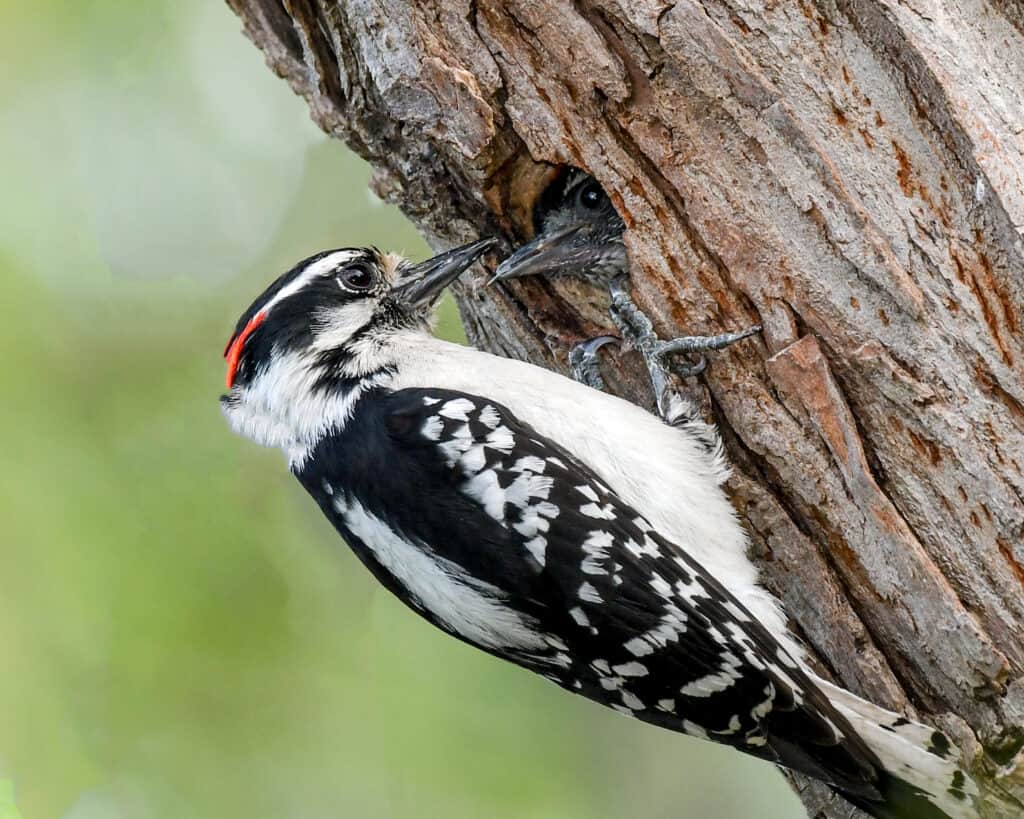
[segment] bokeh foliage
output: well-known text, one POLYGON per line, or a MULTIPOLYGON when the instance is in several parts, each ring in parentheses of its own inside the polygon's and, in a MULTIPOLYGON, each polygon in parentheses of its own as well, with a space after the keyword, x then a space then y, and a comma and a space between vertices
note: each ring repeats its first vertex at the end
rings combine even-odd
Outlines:
MULTIPOLYGON (((627 721, 435 633, 376 587, 283 468, 282 458, 229 435, 216 406, 224 372, 219 353, 237 315, 270 278, 304 255, 329 246, 376 244, 421 258, 427 248, 400 214, 367 194, 368 168, 338 143, 328 143, 309 121, 304 104, 267 70, 227 9, 215 2, 7 1, 0 3, 2 192, 0 240, 0 639, 0 815, 30 819, 425 817, 589 818, 742 816, 796 817, 800 808, 772 769, 717 748, 627 721)), ((441 332, 458 337, 457 319, 449 304, 441 332)))

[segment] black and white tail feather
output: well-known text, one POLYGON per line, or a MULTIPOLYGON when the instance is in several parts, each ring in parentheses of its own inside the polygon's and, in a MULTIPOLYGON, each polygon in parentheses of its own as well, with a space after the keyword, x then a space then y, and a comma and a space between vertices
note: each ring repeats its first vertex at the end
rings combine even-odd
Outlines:
MULTIPOLYGON (((960 767, 952 744, 942 732, 875 705, 821 678, 812 671, 801 656, 801 664, 809 677, 826 695, 831 705, 847 720, 890 776, 880 788, 883 805, 862 803, 857 797, 849 796, 850 800, 873 815, 881 817, 948 817, 952 819, 970 819, 978 816, 977 805, 980 795, 977 785, 960 767)), ((666 424, 699 441, 710 459, 726 478, 728 469, 723 442, 716 426, 706 423, 697 406, 673 390, 665 389, 657 399, 659 409, 666 424)))
POLYGON ((834 707, 846 717, 892 777, 892 783, 885 799, 897 809, 890 814, 875 814, 885 816, 948 816, 952 819, 970 819, 979 815, 977 805, 981 795, 975 782, 963 771, 958 762, 956 749, 942 732, 932 727, 911 721, 900 715, 877 706, 815 675, 815 682, 825 693, 834 707), (938 813, 923 813, 918 807, 907 811, 904 806, 913 806, 922 799, 937 809, 938 813))
POLYGON ((814 676, 775 599, 762 587, 747 554, 747 539, 721 487, 728 473, 717 432, 677 396, 665 395, 664 421, 629 403, 540 368, 437 340, 428 331, 433 302, 443 286, 488 248, 479 242, 416 266, 372 250, 346 249, 319 254, 281 277, 243 314, 227 351, 229 375, 222 408, 232 428, 259 443, 282 448, 294 473, 346 541, 381 583, 420 615, 457 638, 541 674, 566 689, 652 724, 724 744, 825 781, 870 814, 887 819, 969 819, 976 816, 974 783, 957 767, 951 744, 940 733, 878 708, 814 676))

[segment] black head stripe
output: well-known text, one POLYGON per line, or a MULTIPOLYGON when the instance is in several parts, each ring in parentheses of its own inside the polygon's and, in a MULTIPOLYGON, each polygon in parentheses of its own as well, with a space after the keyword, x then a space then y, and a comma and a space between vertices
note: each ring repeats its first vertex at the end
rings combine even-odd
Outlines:
POLYGON ((312 340, 313 324, 320 307, 345 297, 334 278, 335 269, 326 269, 283 298, 281 294, 322 260, 338 253, 352 253, 353 257, 339 263, 339 267, 362 263, 377 266, 381 264, 380 252, 374 249, 352 248, 338 248, 317 253, 301 261, 279 277, 260 294, 240 317, 228 345, 228 349, 258 313, 266 312, 266 318, 247 338, 238 362, 237 381, 244 382, 251 379, 263 363, 268 361, 275 350, 284 351, 308 346, 312 340))
POLYGON ((336 252, 336 250, 328 250, 313 255, 305 259, 280 276, 274 281, 260 294, 240 317, 228 345, 238 336, 254 316, 266 305, 285 287, 292 282, 311 265, 329 255, 336 252))

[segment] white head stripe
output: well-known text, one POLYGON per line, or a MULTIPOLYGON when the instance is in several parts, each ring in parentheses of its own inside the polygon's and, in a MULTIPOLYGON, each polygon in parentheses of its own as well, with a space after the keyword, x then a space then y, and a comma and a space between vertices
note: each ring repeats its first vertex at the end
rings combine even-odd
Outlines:
POLYGON ((289 297, 300 290, 313 280, 338 266, 354 259, 361 255, 362 251, 349 249, 332 252, 310 264, 291 282, 279 291, 261 308, 261 312, 268 313, 275 304, 289 297))

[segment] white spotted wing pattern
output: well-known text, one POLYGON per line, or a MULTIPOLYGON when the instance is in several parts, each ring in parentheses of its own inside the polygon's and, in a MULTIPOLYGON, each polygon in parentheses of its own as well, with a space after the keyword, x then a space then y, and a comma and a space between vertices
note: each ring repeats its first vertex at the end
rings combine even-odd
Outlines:
POLYGON ((444 542, 425 525, 378 512, 435 556, 497 589, 503 602, 536 628, 543 650, 480 646, 540 673, 564 687, 621 712, 664 727, 743 748, 747 752, 805 771, 871 797, 876 761, 848 724, 775 640, 722 585, 610 490, 602 477, 496 403, 480 397, 441 390, 409 389, 392 394, 387 425, 392 443, 431 484, 457 488, 461 505, 449 514, 474 517, 463 521, 466 532, 491 532, 478 544, 450 537, 444 542))

